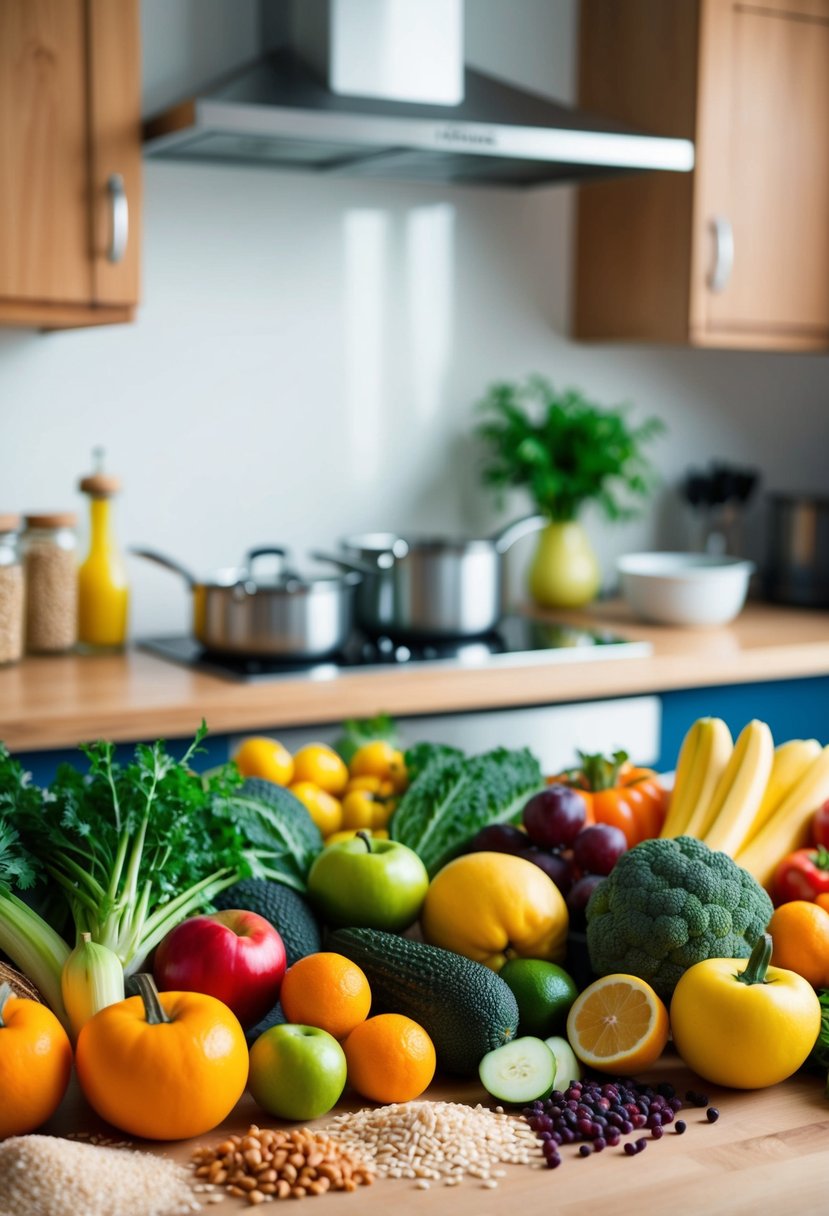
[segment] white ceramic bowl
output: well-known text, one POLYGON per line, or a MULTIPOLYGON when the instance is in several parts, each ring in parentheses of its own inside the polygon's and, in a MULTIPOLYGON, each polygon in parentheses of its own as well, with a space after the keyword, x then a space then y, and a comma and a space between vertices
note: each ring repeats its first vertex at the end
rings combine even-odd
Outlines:
POLYGON ((743 607, 748 589, 749 578, 754 569, 753 563, 732 557, 685 553, 656 552, 625 555, 617 561, 623 595, 635 613, 646 620, 659 623, 689 626, 722 625, 734 619, 743 607))

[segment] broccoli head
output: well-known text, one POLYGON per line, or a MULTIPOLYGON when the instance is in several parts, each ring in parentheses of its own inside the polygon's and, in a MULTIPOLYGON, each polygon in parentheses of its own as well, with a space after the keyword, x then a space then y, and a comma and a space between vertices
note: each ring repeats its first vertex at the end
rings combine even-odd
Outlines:
POLYGON ((768 895, 752 876, 724 853, 714 852, 698 839, 684 836, 674 839, 653 839, 642 842, 622 856, 611 873, 595 890, 587 907, 587 942, 592 968, 599 976, 619 972, 635 975, 649 983, 663 1000, 668 1001, 685 969, 707 958, 746 958, 771 918, 773 907, 768 895))

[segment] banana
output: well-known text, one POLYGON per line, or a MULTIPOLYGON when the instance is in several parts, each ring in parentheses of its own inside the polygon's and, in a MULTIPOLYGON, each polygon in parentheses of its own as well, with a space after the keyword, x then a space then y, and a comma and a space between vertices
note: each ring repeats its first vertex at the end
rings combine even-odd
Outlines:
POLYGON ((707 807, 717 783, 727 764, 732 751, 732 736, 726 723, 718 718, 699 718, 687 732, 679 754, 673 790, 668 814, 661 833, 661 837, 674 837, 685 834, 694 835, 691 825, 698 807, 707 807))
POLYGON ((812 814, 829 798, 829 746, 826 746, 798 780, 763 827, 749 844, 738 852, 736 859, 738 864, 750 872, 760 884, 768 888, 771 884, 776 867, 785 856, 808 842, 812 814))
POLYGON ((750 843, 771 817, 809 766, 821 752, 821 745, 816 739, 800 740, 796 739, 783 743, 775 749, 771 773, 767 787, 754 821, 746 835, 746 844, 750 843))
POLYGON ((89 933, 83 933, 79 942, 66 960, 61 973, 61 986, 63 999, 69 1018, 73 1041, 76 1042, 82 1028, 99 1010, 124 999, 124 976, 122 964, 116 954, 104 945, 93 942, 89 933))
POLYGON ((703 840, 710 848, 734 856, 743 845, 748 831, 754 820, 766 789, 773 764, 774 746, 771 731, 765 722, 753 720, 744 727, 737 740, 730 760, 717 785, 708 810, 708 824, 704 829, 703 840))

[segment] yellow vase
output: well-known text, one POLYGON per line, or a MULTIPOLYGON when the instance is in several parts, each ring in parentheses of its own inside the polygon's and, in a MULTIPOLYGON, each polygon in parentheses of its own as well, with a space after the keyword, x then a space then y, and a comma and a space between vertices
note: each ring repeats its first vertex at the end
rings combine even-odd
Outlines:
POLYGON ((597 595, 601 581, 600 566, 584 529, 578 521, 549 523, 539 534, 536 551, 529 572, 529 589, 533 600, 541 607, 572 608, 587 604, 597 595))

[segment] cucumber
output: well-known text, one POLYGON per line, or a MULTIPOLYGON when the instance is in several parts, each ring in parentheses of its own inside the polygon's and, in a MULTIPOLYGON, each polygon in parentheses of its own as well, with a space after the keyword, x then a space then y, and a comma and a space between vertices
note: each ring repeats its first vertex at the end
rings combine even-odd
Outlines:
POLYGON ((488 1093, 497 1099, 512 1104, 522 1104, 547 1097, 552 1091, 555 1083, 557 1066, 555 1055, 543 1040, 530 1036, 523 1036, 488 1053, 481 1061, 479 1067, 479 1076, 488 1093))
POLYGON ((556 1076, 558 1088, 562 1089, 572 1081, 580 1081, 582 1077, 582 1072, 580 1064, 567 1039, 561 1036, 552 1036, 544 1040, 556 1058, 557 1064, 556 1076))
POLYGON ((474 1077, 483 1056, 514 1038, 518 1027, 518 1008, 514 995, 504 981, 490 969, 450 951, 379 930, 356 928, 336 930, 326 938, 326 948, 345 955, 364 970, 372 990, 372 1013, 395 1012, 410 1017, 424 1028, 434 1043, 439 1068, 444 1072, 474 1077))

